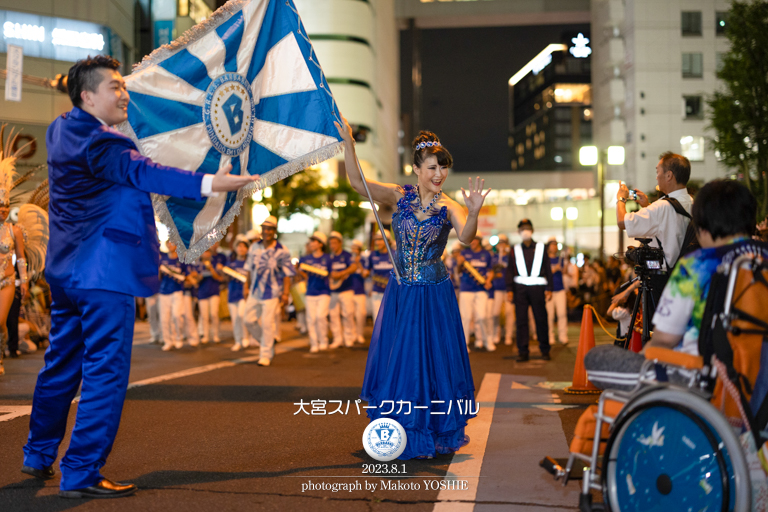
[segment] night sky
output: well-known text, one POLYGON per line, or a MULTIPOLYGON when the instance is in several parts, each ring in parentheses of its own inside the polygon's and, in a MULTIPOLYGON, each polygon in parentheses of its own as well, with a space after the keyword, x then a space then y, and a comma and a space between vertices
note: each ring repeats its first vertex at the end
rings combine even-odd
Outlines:
MULTIPOLYGON (((508 129, 509 94, 508 79, 549 44, 561 42, 561 32, 577 30, 590 31, 587 24, 512 27, 494 27, 421 30, 422 66, 422 99, 421 126, 417 128, 435 132, 454 157, 454 170, 458 172, 497 171, 509 170, 508 129)), ((410 32, 401 30, 401 112, 411 112, 413 95, 411 79, 412 46, 410 32)), ((410 149, 410 140, 405 145, 410 149)))

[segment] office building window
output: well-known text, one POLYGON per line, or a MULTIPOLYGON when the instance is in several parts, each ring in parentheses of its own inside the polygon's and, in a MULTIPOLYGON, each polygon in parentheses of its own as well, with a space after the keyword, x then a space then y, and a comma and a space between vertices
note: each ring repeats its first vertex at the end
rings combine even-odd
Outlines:
POLYGON ((716 21, 716 35, 721 36, 725 35, 727 19, 727 11, 717 11, 715 19, 716 21))
POLYGON ((682 36, 702 36, 702 15, 701 11, 681 12, 681 20, 682 36))
POLYGON ((682 53, 682 74, 683 78, 701 78, 703 74, 703 53, 682 53))
POLYGON ((691 161, 704 161, 704 137, 685 136, 680 139, 681 145, 681 154, 686 157, 691 161))
POLYGON ((703 119, 703 102, 701 96, 684 96, 684 119, 691 120, 703 119))

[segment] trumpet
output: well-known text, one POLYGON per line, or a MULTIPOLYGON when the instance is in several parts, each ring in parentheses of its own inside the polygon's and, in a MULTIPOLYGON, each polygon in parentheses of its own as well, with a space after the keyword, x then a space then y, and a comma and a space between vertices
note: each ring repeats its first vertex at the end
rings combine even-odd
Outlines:
POLYGON ((464 268, 468 271, 471 276, 481 285, 485 285, 486 280, 466 259, 463 263, 464 268))

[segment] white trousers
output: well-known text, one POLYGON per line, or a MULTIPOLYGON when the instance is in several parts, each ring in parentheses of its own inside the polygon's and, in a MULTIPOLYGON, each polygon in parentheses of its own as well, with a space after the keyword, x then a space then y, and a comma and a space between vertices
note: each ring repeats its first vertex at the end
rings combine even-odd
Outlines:
POLYGON ((274 345, 275 335, 277 327, 276 322, 277 317, 275 312, 280 306, 278 298, 263 300, 257 300, 250 294, 246 302, 245 326, 253 338, 260 343, 260 357, 271 360, 274 356, 274 345))
POLYGON ((212 331, 214 341, 219 341, 220 337, 219 326, 219 318, 220 296, 215 295, 205 299, 199 299, 198 304, 200 312, 200 316, 198 322, 198 331, 202 336, 204 340, 210 340, 210 331, 212 331))
POLYGON ((183 294, 184 314, 184 328, 183 330, 186 334, 186 340, 190 345, 195 346, 199 343, 199 336, 197 330, 197 326, 195 321, 193 312, 194 310, 193 303, 193 299, 191 295, 183 294))
POLYGON ((459 308, 466 341, 469 343, 470 335, 470 324, 474 319, 476 336, 475 345, 477 348, 484 345, 488 348, 494 344, 487 331, 487 310, 488 294, 486 291, 476 292, 471 292, 461 291, 459 299, 459 308))
POLYGON ((376 321, 381 305, 383 298, 383 292, 371 292, 372 313, 373 323, 375 326, 376 321))
POLYGON ((328 323, 329 308, 331 299, 330 295, 305 296, 305 308, 307 320, 307 327, 311 349, 317 347, 325 350, 328 346, 328 323))
POLYGON ((367 296, 364 294, 354 294, 355 312, 355 321, 357 337, 357 341, 363 342, 363 338, 365 323, 367 316, 367 296))
POLYGON ((173 345, 180 342, 184 323, 183 291, 178 291, 171 294, 161 294, 158 296, 160 321, 163 340, 166 345, 173 345))
POLYGON ((488 300, 487 306, 488 326, 488 331, 494 343, 499 343, 501 339, 501 326, 500 322, 502 310, 503 311, 505 320, 505 342, 511 343, 515 321, 514 305, 505 299, 507 292, 503 290, 494 290, 493 298, 488 300))
POLYGON ((150 328, 150 338, 152 342, 162 340, 162 331, 160 317, 159 294, 154 295, 146 298, 145 302, 146 304, 147 316, 150 328))
POLYGON ((242 345, 243 339, 244 320, 246 305, 246 301, 242 299, 235 303, 229 302, 228 305, 233 331, 233 335, 236 345, 242 345))
POLYGON ((333 344, 337 346, 344 344, 349 347, 353 345, 356 339, 355 310, 355 304, 354 293, 351 289, 340 293, 334 292, 331 293, 330 309, 330 325, 333 338, 333 344))
POLYGON ((567 307, 567 298, 565 290, 561 290, 552 293, 552 300, 546 302, 546 306, 548 317, 549 338, 553 344, 555 340, 554 333, 554 321, 555 313, 557 316, 558 335, 557 340, 562 343, 567 343, 568 339, 567 330, 568 330, 567 307))
POLYGON ((275 310, 275 340, 278 342, 282 341, 281 331, 282 317, 282 308, 278 307, 275 310))

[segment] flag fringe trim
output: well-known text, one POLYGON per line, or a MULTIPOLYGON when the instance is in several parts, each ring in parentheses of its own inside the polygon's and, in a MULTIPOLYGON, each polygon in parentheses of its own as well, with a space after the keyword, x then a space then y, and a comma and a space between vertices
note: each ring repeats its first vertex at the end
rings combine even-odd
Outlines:
POLYGON ((169 240, 176 245, 180 261, 184 263, 190 263, 196 260, 209 248, 215 243, 223 239, 233 221, 240 213, 244 200, 256 191, 272 185, 312 166, 323 162, 335 156, 343 151, 343 142, 336 142, 277 167, 260 176, 259 181, 245 186, 238 191, 235 202, 226 214, 219 220, 214 228, 202 238, 187 248, 182 241, 166 203, 168 196, 152 194, 153 207, 160 222, 169 229, 169 240))

